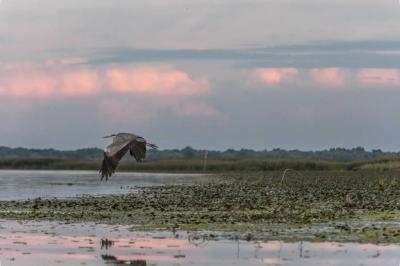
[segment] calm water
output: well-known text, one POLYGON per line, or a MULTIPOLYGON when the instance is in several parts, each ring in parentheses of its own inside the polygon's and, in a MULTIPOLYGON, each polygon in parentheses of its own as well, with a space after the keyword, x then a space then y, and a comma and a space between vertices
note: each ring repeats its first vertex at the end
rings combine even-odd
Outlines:
POLYGON ((26 222, 0 221, 0 260, 2 266, 13 265, 102 265, 134 265, 138 266, 149 265, 313 265, 339 265, 343 266, 366 265, 398 266, 400 261, 400 246, 394 245, 350 244, 328 243, 285 243, 276 241, 270 242, 251 242, 235 240, 211 240, 199 233, 175 232, 131 232, 125 227, 89 224, 70 224, 42 222, 26 222))
MULTIPOLYGON (((344 266, 367 265, 400 266, 400 245, 382 245, 326 242, 322 243, 299 242, 287 243, 277 241, 265 242, 254 242, 235 239, 232 234, 219 240, 211 239, 206 232, 199 233, 178 231, 140 232, 131 232, 128 227, 86 223, 70 224, 59 222, 23 222, 0 220, 0 266, 13 265, 17 266, 28 265, 38 266, 47 265, 134 265, 138 266, 161 265, 298 265, 318 266, 323 265, 339 265, 344 266)), ((0 200, 14 200, 41 197, 70 197, 87 194, 92 195, 125 193, 133 191, 138 187, 177 183, 197 182, 204 179, 204 175, 186 174, 119 173, 108 182, 100 182, 98 172, 84 171, 0 171, 0 200)))
POLYGON ((107 182, 100 182, 99 172, 95 171, 40 171, 0 170, 0 200, 16 200, 29 199, 38 197, 47 198, 52 198, 56 197, 61 198, 72 197, 80 195, 93 195, 129 193, 137 187, 151 186, 172 183, 181 183, 190 182, 201 179, 204 175, 195 174, 135 173, 118 173, 107 182))

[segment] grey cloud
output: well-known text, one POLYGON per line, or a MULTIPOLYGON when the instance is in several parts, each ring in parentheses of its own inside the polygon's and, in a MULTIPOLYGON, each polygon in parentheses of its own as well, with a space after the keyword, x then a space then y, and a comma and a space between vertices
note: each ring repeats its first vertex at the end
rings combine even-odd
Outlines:
POLYGON ((243 49, 131 49, 127 48, 97 49, 91 56, 90 63, 95 64, 120 63, 135 63, 161 61, 196 60, 225 60, 234 63, 235 66, 248 68, 257 67, 290 67, 307 68, 330 67, 366 68, 370 67, 383 68, 396 68, 400 67, 400 42, 396 41, 374 41, 337 42, 318 44, 279 46, 272 47, 243 49))
MULTIPOLYGON (((12 62, 44 62, 48 59, 79 57, 87 59, 87 64, 102 69, 103 65, 145 63, 166 63, 195 76, 207 75, 212 85, 211 95, 169 102, 165 99, 144 99, 136 96, 107 94, 102 96, 96 95, 78 98, 37 100, 20 98, 12 100, 0 98, 1 145, 37 147, 75 148, 91 146, 105 146, 100 135, 117 131, 130 131, 145 135, 163 148, 180 147, 186 145, 217 149, 246 147, 259 149, 279 147, 286 148, 315 149, 339 146, 351 147, 361 145, 367 148, 400 149, 398 138, 400 131, 398 120, 400 92, 397 88, 360 87, 355 83, 353 88, 324 89, 313 83, 284 83, 269 87, 265 84, 247 85, 246 70, 261 67, 275 67, 317 68, 330 67, 357 68, 400 68, 400 34, 398 6, 395 1, 362 0, 302 1, 287 0, 255 1, 236 0, 206 1, 172 0, 137 1, 127 0, 110 1, 87 0, 13 0, 3 2, 0 12, 0 60, 12 62), (173 105, 186 104, 189 100, 201 107, 207 106, 220 112, 219 117, 201 116, 193 117, 176 115, 173 105), (118 121, 100 111, 108 104, 98 105, 107 98, 121 104, 123 119, 118 121), (137 117, 147 120, 143 124, 137 117)), ((298 79, 303 78, 301 70, 298 79)))

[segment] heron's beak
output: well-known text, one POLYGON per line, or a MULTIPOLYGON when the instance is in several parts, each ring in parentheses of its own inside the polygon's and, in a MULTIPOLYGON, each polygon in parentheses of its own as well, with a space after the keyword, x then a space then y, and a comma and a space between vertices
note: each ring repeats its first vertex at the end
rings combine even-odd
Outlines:
POLYGON ((111 134, 113 135, 109 135, 102 137, 105 138, 109 138, 114 136, 116 135, 111 134))

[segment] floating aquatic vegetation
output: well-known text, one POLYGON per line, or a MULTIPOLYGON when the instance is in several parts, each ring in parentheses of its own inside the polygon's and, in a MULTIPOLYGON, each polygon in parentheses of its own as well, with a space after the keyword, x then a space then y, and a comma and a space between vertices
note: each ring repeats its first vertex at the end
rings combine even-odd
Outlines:
MULTIPOLYGON (((380 220, 394 220, 400 218, 400 185, 398 172, 379 172, 347 171, 333 172, 327 171, 315 172, 292 172, 288 171, 282 181, 282 172, 273 172, 226 174, 213 178, 213 182, 193 184, 156 186, 141 189, 132 194, 95 197, 83 197, 72 199, 45 199, 39 198, 29 201, 0 202, 0 218, 35 219, 74 221, 92 221, 111 224, 129 224, 139 229, 152 228, 212 229, 216 228, 224 230, 248 230, 254 228, 265 230, 272 224, 306 225, 316 223, 327 223, 349 219, 366 218, 380 220)), ((353 229, 340 231, 347 232, 353 229)))

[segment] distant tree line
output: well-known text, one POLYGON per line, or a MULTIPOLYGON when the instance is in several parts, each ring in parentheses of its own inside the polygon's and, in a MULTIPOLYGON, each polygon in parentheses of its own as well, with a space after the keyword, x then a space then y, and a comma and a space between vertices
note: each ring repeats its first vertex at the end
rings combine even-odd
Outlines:
MULTIPOLYGON (((238 150, 232 149, 228 149, 224 151, 208 150, 208 159, 232 159, 255 158, 286 158, 309 159, 332 160, 363 160, 379 158, 389 158, 400 157, 400 152, 385 152, 378 150, 367 151, 362 146, 350 149, 342 148, 332 148, 327 150, 315 151, 306 151, 277 149, 256 151, 251 149, 242 149, 238 150)), ((90 148, 67 151, 52 149, 39 149, 17 148, 12 148, 0 146, 0 158, 51 158, 62 159, 85 160, 95 160, 102 159, 103 155, 103 150, 96 148, 90 148)), ((204 150, 191 148, 189 146, 182 149, 149 150, 147 158, 150 160, 181 159, 186 159, 203 158, 204 154, 204 150)))
POLYGON ((103 150, 96 148, 91 148, 81 149, 70 151, 64 151, 53 149, 32 149, 17 147, 19 148, 12 148, 0 146, 0 157, 7 158, 44 158, 67 159, 73 159, 92 160, 102 158, 103 154, 103 150))

